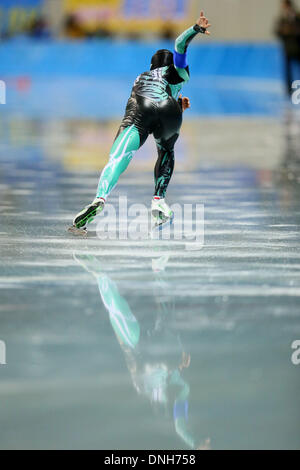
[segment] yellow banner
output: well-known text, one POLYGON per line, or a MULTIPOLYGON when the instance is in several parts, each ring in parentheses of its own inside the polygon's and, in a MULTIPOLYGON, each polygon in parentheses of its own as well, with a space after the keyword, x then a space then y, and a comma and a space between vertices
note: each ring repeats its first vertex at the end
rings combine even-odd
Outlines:
POLYGON ((168 23, 175 29, 182 27, 182 25, 188 23, 191 15, 191 6, 192 2, 189 0, 83 0, 64 0, 65 13, 76 15, 81 25, 85 27, 88 31, 95 31, 99 27, 104 28, 112 32, 133 32, 157 32, 168 23))

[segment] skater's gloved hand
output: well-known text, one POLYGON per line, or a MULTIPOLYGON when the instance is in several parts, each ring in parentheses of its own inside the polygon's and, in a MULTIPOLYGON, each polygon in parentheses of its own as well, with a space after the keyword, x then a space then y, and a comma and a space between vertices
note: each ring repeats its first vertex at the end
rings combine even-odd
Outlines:
POLYGON ((205 439, 203 442, 202 441, 199 445, 196 450, 208 451, 211 450, 211 442, 210 438, 205 439))
POLYGON ((188 97, 182 97, 182 95, 180 95, 178 101, 182 108, 183 113, 186 109, 189 109, 191 107, 190 100, 188 97))
POLYGON ((204 28, 205 30, 205 31, 202 32, 205 34, 210 35, 210 32, 208 31, 207 30, 211 25, 208 21, 206 17, 205 18, 204 13, 202 10, 200 13, 200 17, 198 19, 196 23, 200 28, 204 28))

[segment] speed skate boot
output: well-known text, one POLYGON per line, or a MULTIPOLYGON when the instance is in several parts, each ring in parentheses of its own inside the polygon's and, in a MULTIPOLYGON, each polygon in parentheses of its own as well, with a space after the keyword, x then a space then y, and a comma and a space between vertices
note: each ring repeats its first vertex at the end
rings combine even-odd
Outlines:
POLYGON ((154 225, 154 227, 157 227, 168 222, 172 222, 174 215, 173 211, 170 208, 166 202, 164 198, 160 198, 160 197, 155 196, 152 200, 151 213, 152 217, 152 221, 154 225))
POLYGON ((73 226, 68 231, 74 232, 77 230, 86 231, 86 226, 93 221, 95 217, 103 211, 105 203, 105 200, 102 198, 95 198, 93 202, 89 205, 85 207, 82 211, 77 214, 73 221, 73 226))

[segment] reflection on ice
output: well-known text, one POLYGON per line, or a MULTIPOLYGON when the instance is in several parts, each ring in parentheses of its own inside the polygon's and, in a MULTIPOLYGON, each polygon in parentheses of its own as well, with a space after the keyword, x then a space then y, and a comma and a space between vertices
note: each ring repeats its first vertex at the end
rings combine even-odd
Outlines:
MULTIPOLYGON (((148 398, 162 419, 173 408, 174 427, 176 432, 189 448, 194 449, 200 447, 188 427, 188 410, 190 387, 184 378, 184 369, 189 367, 191 360, 191 356, 186 350, 177 331, 172 328, 171 318, 174 311, 174 303, 167 279, 164 275, 164 270, 168 260, 166 256, 151 260, 155 279, 153 293, 157 306, 150 319, 141 323, 134 314, 125 298, 121 296, 116 283, 106 274, 104 261, 92 255, 74 253, 74 258, 81 266, 95 277, 103 304, 108 312, 111 324, 121 348, 125 356, 126 362, 134 387, 138 393, 148 398)), ((201 444, 202 448, 210 443, 208 438, 201 444)))
MULTIPOLYGON (((205 205, 205 243, 201 250, 187 250, 185 244, 166 240, 98 240, 95 223, 86 239, 75 238, 66 232, 75 212, 93 197, 99 175, 115 130, 115 124, 92 121, 32 121, 1 116, 0 172, 1 214, 0 243, 0 338, 7 346, 7 366, 0 368, 1 430, 1 447, 44 448, 188 448, 207 447, 209 436, 212 448, 299 448, 299 370, 291 362, 291 343, 299 337, 300 323, 299 185, 297 179, 298 137, 293 124, 293 136, 285 141, 280 123, 272 120, 226 119, 186 121, 178 148, 176 169, 168 194, 169 203, 200 203, 205 205), (99 298, 97 283, 103 303, 99 298)), ((119 195, 127 195, 129 203, 141 203, 149 207, 153 189, 153 153, 151 146, 137 154, 109 202, 116 205, 119 195)))

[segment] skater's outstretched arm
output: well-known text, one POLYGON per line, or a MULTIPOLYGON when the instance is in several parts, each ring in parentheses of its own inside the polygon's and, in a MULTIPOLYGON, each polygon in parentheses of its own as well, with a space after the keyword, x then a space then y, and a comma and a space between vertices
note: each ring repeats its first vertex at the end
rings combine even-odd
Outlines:
POLYGON ((174 370, 170 378, 170 385, 179 387, 178 389, 174 403, 173 411, 174 421, 176 432, 191 449, 195 449, 196 445, 196 442, 188 427, 188 403, 190 392, 190 388, 188 384, 181 376, 179 370, 174 370))
POLYGON ((205 16, 203 11, 201 11, 200 16, 195 25, 191 27, 185 31, 177 38, 175 42, 174 63, 176 69, 181 78, 186 82, 190 79, 187 58, 187 49, 190 43, 194 38, 194 37, 200 33, 209 35, 211 33, 207 30, 211 26, 205 16))

